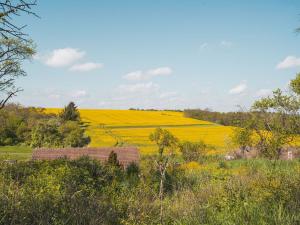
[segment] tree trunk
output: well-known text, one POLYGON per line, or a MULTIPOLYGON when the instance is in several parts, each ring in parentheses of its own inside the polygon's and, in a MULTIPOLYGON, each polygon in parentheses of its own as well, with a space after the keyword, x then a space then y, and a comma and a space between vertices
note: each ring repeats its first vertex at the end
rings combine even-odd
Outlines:
POLYGON ((160 188, 159 192, 160 206, 160 224, 163 224, 163 203, 164 187, 164 181, 165 173, 165 169, 163 165, 160 165, 160 176, 161 174, 160 181, 160 188))

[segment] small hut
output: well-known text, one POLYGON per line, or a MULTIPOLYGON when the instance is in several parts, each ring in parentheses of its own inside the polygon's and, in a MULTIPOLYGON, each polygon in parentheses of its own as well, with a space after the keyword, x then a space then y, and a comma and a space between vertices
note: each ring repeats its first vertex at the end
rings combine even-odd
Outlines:
POLYGON ((137 148, 133 147, 111 147, 91 148, 86 147, 82 148, 62 148, 58 149, 42 148, 37 149, 33 151, 32 158, 34 160, 52 160, 62 158, 66 158, 72 160, 77 159, 81 157, 86 156, 90 157, 91 159, 95 159, 103 162, 107 161, 109 156, 112 151, 117 154, 117 158, 119 162, 122 166, 127 167, 129 164, 134 163, 138 164, 140 159, 139 152, 137 148))

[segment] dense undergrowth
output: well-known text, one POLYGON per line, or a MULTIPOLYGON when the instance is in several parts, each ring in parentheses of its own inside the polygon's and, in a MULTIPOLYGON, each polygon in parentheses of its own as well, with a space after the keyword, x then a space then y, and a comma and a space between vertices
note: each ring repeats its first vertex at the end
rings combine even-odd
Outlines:
MULTIPOLYGON (((0 224, 134 224, 159 224, 159 203, 158 198, 159 176, 155 169, 152 157, 144 157, 139 168, 132 166, 125 170, 115 166, 104 164, 85 158, 74 161, 60 160, 40 162, 36 161, 19 162, 14 164, 1 163, 0 188, 0 224)), ((186 170, 182 165, 174 165, 169 167, 166 179, 164 205, 164 224, 300 224, 300 218, 300 165, 299 161, 279 161, 275 162, 261 159, 224 162, 215 159, 208 163, 212 168, 207 170, 207 165, 201 163, 199 168, 186 170)))

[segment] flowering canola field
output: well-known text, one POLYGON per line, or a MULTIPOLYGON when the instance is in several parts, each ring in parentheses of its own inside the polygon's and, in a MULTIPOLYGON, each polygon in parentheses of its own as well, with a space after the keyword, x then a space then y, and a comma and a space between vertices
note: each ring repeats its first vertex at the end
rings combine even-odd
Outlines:
MULTIPOLYGON (((156 152, 155 145, 149 141, 149 136, 157 127, 161 127, 167 129, 175 135, 179 140, 196 141, 202 140, 206 143, 215 147, 210 150, 211 154, 221 153, 226 151, 226 147, 232 132, 232 128, 218 125, 208 122, 184 117, 182 112, 166 111, 146 111, 124 110, 103 110, 81 109, 80 114, 82 119, 87 125, 87 133, 91 138, 90 147, 110 146, 114 146, 116 143, 131 146, 137 146, 140 150, 142 154, 150 154, 156 152)), ((59 113, 62 109, 47 109, 46 113, 59 113)))

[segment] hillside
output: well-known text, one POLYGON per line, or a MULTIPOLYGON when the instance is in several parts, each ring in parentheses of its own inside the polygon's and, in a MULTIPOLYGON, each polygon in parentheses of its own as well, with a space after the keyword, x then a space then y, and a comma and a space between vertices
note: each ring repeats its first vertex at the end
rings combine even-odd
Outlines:
MULTIPOLYGON (((127 145, 134 145, 140 148, 142 154, 148 154, 156 151, 154 145, 149 140, 149 134, 157 127, 162 127, 169 130, 182 141, 184 140, 195 141, 202 140, 208 144, 216 147, 216 149, 212 149, 210 153, 219 153, 224 151, 232 130, 232 128, 218 125, 210 122, 184 117, 183 113, 171 111, 146 111, 124 110, 100 110, 82 109, 80 112, 82 119, 88 126, 87 131, 92 140, 90 146, 96 147, 99 146, 111 146, 117 143, 127 145)), ((59 113, 60 109, 47 109, 46 113, 59 113)))

